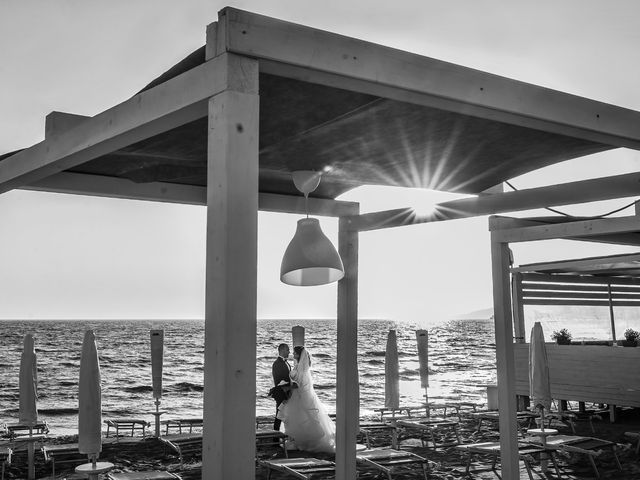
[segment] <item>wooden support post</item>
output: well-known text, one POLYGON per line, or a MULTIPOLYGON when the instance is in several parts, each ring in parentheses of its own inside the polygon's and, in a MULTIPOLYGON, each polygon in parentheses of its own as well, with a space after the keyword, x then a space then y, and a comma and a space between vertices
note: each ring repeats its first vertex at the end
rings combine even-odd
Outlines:
POLYGON ((205 297, 205 335, 203 453, 202 478, 208 480, 255 479, 256 335, 258 179, 258 130, 259 122, 258 67, 256 60, 233 58, 225 53, 217 58, 227 56, 228 78, 235 77, 244 88, 229 89, 209 99, 207 206, 206 288, 205 297))
POLYGON ((491 253, 492 265, 496 354, 498 389, 500 441, 500 451, 502 474, 502 478, 507 479, 519 478, 519 459, 517 443, 517 432, 514 355, 512 322, 511 317, 511 301, 509 279, 509 273, 510 257, 508 244, 497 241, 492 233, 491 253))
POLYGON ((341 218, 339 222, 339 252, 342 258, 345 269, 345 275, 338 285, 337 340, 336 439, 336 480, 350 480, 356 478, 356 465, 355 458, 356 439, 359 428, 359 381, 357 359, 357 339, 358 319, 357 315, 358 299, 358 232, 350 229, 348 220, 341 218))
MULTIPOLYGON (((524 313, 524 307, 522 289, 522 275, 520 272, 516 272, 511 275, 512 312, 513 318, 514 338, 516 343, 526 343, 526 337, 524 313)), ((529 408, 530 400, 528 396, 518 395, 517 398, 517 410, 525 410, 529 408)))
POLYGON ((512 275, 512 285, 513 319, 515 338, 516 343, 526 343, 526 338, 523 297, 522 282, 522 273, 517 272, 512 275))
POLYGON ((611 330, 613 345, 617 344, 616 343, 616 339, 615 320, 613 305, 613 299, 612 294, 611 283, 607 283, 608 302, 610 318, 611 330))

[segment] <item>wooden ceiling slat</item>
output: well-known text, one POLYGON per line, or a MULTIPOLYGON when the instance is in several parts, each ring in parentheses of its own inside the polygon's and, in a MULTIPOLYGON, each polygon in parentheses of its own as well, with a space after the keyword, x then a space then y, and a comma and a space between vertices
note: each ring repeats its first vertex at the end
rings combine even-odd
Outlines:
POLYGON ((594 277, 575 275, 556 275, 537 273, 522 273, 522 277, 523 281, 529 281, 538 282, 543 281, 555 283, 574 284, 601 284, 605 285, 609 283, 617 285, 640 285, 640 279, 631 278, 609 277, 594 277))
MULTIPOLYGON (((546 306, 600 306, 607 307, 609 306, 609 302, 605 300, 588 300, 584 299, 580 300, 569 300, 565 299, 557 300, 535 299, 523 299, 523 304, 527 305, 546 306)), ((614 300, 611 304, 615 307, 640 307, 640 300, 635 302, 631 301, 619 301, 614 300)))

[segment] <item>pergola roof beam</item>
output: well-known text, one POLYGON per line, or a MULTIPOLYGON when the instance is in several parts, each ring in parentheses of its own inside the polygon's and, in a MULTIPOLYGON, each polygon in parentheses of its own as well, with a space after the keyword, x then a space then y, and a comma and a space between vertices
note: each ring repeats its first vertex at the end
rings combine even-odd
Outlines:
POLYGON ((548 186, 460 199, 437 204, 432 215, 416 215, 414 208, 408 208, 369 213, 352 218, 352 227, 360 231, 365 231, 416 224, 494 214, 528 210, 550 206, 560 206, 634 196, 640 194, 640 173, 631 173, 548 186))
POLYGON ((522 273, 522 282, 547 282, 573 284, 602 285, 611 284, 617 287, 624 286, 640 286, 640 279, 634 278, 615 277, 605 276, 598 277, 573 274, 554 274, 532 273, 522 273))
POLYGON ((570 270, 578 268, 599 267, 604 267, 609 266, 614 269, 616 264, 627 264, 631 263, 640 265, 640 252, 634 254, 630 254, 603 256, 562 261, 534 263, 512 268, 511 272, 528 272, 555 271, 570 270))
MULTIPOLYGON (((223 67, 219 56, 153 88, 138 94, 122 103, 84 121, 68 131, 51 137, 0 162, 0 193, 24 186, 43 178, 73 167, 124 147, 207 115, 207 99, 233 85, 239 79, 227 77, 227 69, 223 67)), ((232 62, 243 64, 248 60, 232 55, 232 62)))
MULTIPOLYGON (((599 102, 487 73, 481 71, 343 36, 227 7, 220 12, 218 26, 223 29, 226 40, 227 51, 309 69, 306 80, 310 81, 314 70, 339 75, 412 92, 423 96, 423 104, 447 110, 566 135, 620 147, 640 149, 640 133, 635 127, 640 121, 640 114, 631 110, 599 102)), ((277 74, 277 65, 270 64, 271 72, 277 74)))
MULTIPOLYGON (((65 172, 61 172, 21 188, 27 190, 62 193, 145 201, 157 201, 162 202, 206 206, 206 187, 159 182, 141 183, 135 183, 127 179, 104 176, 65 172)), ((298 214, 302 215, 308 212, 311 215, 337 217, 352 215, 358 211, 358 203, 325 199, 309 198, 306 210, 304 197, 267 193, 259 193, 259 210, 264 211, 298 214)))
POLYGON ((602 235, 636 232, 640 230, 640 217, 632 216, 628 217, 621 217, 585 220, 566 223, 550 224, 545 224, 526 227, 501 229, 500 224, 500 218, 491 217, 489 222, 492 238, 496 238, 499 242, 509 243, 556 239, 579 239, 602 235))

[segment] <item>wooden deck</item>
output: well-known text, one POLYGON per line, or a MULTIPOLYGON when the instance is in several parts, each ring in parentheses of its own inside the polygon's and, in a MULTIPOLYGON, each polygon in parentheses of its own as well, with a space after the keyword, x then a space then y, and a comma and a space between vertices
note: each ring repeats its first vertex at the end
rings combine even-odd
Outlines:
MULTIPOLYGON (((603 403, 621 406, 640 407, 640 348, 590 345, 559 345, 548 343, 547 350, 550 366, 551 393, 554 399, 603 403)), ((514 350, 516 377, 516 393, 520 395, 529 395, 528 363, 529 344, 514 344, 514 350)))

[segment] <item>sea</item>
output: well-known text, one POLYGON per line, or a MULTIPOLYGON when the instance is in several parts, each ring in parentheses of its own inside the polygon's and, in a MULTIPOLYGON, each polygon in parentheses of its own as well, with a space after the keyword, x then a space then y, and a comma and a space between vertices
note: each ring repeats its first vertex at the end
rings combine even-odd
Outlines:
MULTIPOLYGON (((84 331, 90 329, 95 332, 101 369, 103 418, 133 417, 146 419, 153 424, 155 406, 152 391, 150 345, 150 329, 164 329, 163 393, 160 409, 167 412, 162 418, 202 417, 203 398, 204 320, 151 321, 133 320, 65 321, 0 321, 0 422, 17 422, 19 400, 18 385, 19 367, 24 334, 34 335, 37 357, 39 418, 48 422, 53 434, 77 434, 78 388, 79 366, 84 331)), ((383 320, 360 320, 358 330, 358 360, 362 417, 373 417, 375 409, 384 406, 384 363, 386 339, 390 329, 396 329, 398 339, 401 404, 421 405, 426 391, 421 387, 415 330, 426 329, 429 334, 429 397, 481 402, 485 401, 486 385, 496 382, 494 327, 491 319, 441 321, 427 326, 383 320)), ((277 355, 277 345, 282 342, 292 343, 292 326, 300 325, 305 328, 305 344, 311 354, 315 390, 330 412, 335 412, 336 388, 336 320, 258 320, 256 352, 257 356, 256 415, 273 415, 276 403, 266 395, 272 385, 271 366, 277 355)))

